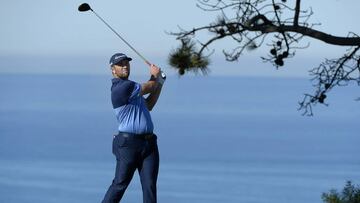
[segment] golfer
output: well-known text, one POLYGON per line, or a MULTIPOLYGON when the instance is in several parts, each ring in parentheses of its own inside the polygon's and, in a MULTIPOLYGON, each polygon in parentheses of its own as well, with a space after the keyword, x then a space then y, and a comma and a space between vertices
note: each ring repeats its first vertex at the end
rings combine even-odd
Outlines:
POLYGON ((113 77, 111 89, 111 98, 114 111, 119 124, 118 129, 118 134, 113 136, 112 151, 116 158, 116 167, 115 176, 102 202, 105 203, 118 203, 121 199, 134 174, 136 168, 139 173, 142 187, 144 203, 157 203, 157 196, 156 185, 159 166, 159 155, 157 143, 157 137, 153 132, 154 127, 152 121, 149 111, 151 111, 159 98, 164 80, 161 76, 161 72, 160 68, 154 65, 150 65, 150 80, 142 84, 137 83, 128 79, 130 72, 130 62, 132 59, 121 53, 116 53, 110 59, 110 64, 113 77), (146 99, 142 96, 149 94, 146 99))

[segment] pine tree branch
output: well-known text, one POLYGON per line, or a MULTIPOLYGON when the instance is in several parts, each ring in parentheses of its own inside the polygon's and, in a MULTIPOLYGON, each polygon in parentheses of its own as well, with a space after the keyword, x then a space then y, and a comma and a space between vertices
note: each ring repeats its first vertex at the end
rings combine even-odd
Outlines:
POLYGON ((344 37, 334 36, 308 27, 302 26, 285 25, 281 25, 277 26, 272 24, 273 25, 257 25, 246 28, 250 31, 259 31, 263 33, 270 33, 293 32, 301 34, 324 42, 329 44, 343 46, 360 46, 360 37, 344 37))

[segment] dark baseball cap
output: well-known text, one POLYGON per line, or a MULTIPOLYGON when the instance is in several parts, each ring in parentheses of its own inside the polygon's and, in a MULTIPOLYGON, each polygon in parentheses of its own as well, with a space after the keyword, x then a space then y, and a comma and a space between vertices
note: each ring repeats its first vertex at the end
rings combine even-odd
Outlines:
POLYGON ((122 53, 116 53, 111 57, 109 62, 110 66, 114 66, 113 65, 118 63, 123 60, 127 60, 130 61, 133 59, 129 57, 122 53))

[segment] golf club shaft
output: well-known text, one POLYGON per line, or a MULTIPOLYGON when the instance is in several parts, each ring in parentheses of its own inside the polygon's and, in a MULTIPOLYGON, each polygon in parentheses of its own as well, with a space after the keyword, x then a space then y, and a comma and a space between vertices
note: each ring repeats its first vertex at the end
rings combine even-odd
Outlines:
POLYGON ((91 8, 91 10, 104 24, 116 34, 119 38, 133 50, 138 56, 142 58, 147 65, 151 66, 151 63, 147 60, 133 47, 123 38, 103 19, 93 10, 91 8))

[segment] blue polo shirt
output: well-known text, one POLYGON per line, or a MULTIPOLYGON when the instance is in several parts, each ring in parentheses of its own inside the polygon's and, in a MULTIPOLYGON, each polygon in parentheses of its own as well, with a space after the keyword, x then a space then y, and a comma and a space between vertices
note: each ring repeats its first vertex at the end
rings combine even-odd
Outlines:
POLYGON ((130 80, 117 78, 113 78, 112 81, 111 94, 111 98, 114 111, 119 124, 118 131, 123 132, 138 134, 151 133, 153 132, 153 125, 151 117, 145 101, 141 94, 141 85, 135 82, 130 80))

